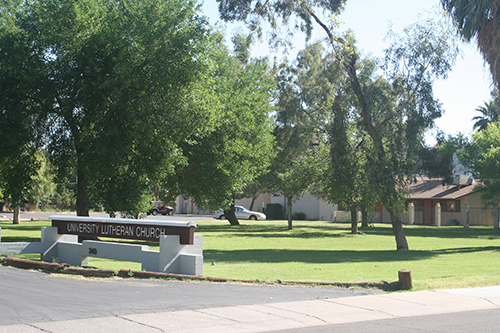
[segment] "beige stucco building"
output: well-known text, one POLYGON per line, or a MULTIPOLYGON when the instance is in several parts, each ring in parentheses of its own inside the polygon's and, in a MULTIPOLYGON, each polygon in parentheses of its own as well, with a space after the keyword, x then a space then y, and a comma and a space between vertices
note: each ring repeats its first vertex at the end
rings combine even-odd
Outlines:
MULTIPOLYGON (((443 185, 441 179, 432 179, 421 177, 410 188, 412 192, 408 200, 408 206, 402 209, 402 219, 404 224, 435 225, 476 225, 493 226, 495 219, 495 209, 484 208, 481 200, 480 193, 473 192, 478 183, 447 185, 443 185), (413 207, 413 213, 409 208, 411 203, 413 207)), ((350 221, 350 213, 338 209, 338 205, 334 205, 308 192, 292 204, 292 213, 304 213, 307 220, 342 221, 350 221)), ((176 213, 199 214, 212 214, 212 212, 200 210, 192 199, 181 196, 176 199, 176 213)), ((267 203, 278 203, 286 208, 286 199, 282 196, 274 196, 270 194, 261 194, 254 201, 252 210, 264 213, 267 203)), ((379 223, 391 223, 390 215, 384 207, 378 204, 370 216, 370 222, 379 223)), ((236 200, 236 204, 251 209, 252 198, 236 200)))

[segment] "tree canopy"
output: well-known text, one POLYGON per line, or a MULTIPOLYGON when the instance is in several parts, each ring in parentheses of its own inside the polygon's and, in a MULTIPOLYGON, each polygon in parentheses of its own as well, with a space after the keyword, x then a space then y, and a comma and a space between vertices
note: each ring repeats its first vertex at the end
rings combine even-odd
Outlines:
POLYGON ((45 74, 43 60, 39 57, 40 48, 38 44, 30 42, 28 34, 17 26, 17 22, 22 16, 23 7, 21 1, 5 1, 0 16, 0 156, 0 188, 5 200, 15 207, 23 203, 33 183, 33 177, 37 171, 38 165, 35 153, 43 143, 43 134, 46 127, 46 114, 43 109, 47 104, 49 99, 45 90, 49 82, 45 74))
MULTIPOLYGON (((281 66, 277 77, 278 85, 278 97, 274 133, 276 139, 275 146, 276 156, 272 161, 269 173, 265 176, 263 182, 267 191, 274 194, 281 194, 287 199, 288 227, 292 229, 292 208, 293 202, 302 196, 307 190, 311 190, 317 183, 321 171, 323 139, 322 134, 318 126, 318 118, 314 114, 308 101, 315 95, 315 90, 320 90, 314 83, 322 80, 312 72, 317 69, 315 65, 319 51, 312 46, 300 52, 293 63, 284 62, 281 66)), ((316 45, 317 49, 322 46, 316 45)))
POLYGON ((475 179, 479 179, 479 183, 476 188, 481 193, 481 197, 486 206, 494 207, 500 204, 500 137, 500 123, 490 123, 486 129, 474 133, 470 142, 466 142, 463 148, 458 151, 459 158, 462 163, 469 168, 475 179))
MULTIPOLYGON (((35 83, 51 103, 44 105, 42 114, 46 114, 50 122, 48 145, 52 159, 61 172, 68 169, 78 177, 77 215, 88 215, 89 204, 101 206, 110 213, 116 210, 127 211, 133 215, 143 211, 149 189, 148 184, 163 176, 184 159, 179 152, 179 144, 209 130, 214 120, 212 97, 207 90, 211 83, 213 65, 210 58, 212 36, 205 20, 199 13, 196 2, 188 0, 169 0, 160 2, 149 0, 132 1, 88 0, 43 0, 34 2, 27 2, 18 7, 18 13, 9 21, 18 39, 14 42, 15 47, 4 53, 8 59, 22 58, 26 64, 31 58, 38 66, 28 71, 25 76, 36 78, 35 83)), ((21 100, 13 102, 9 110, 23 106, 21 100)), ((2 38, 2 43, 7 43, 7 39, 2 38)))
POLYGON ((273 31, 277 31, 274 22, 281 18, 285 24, 292 15, 297 18, 301 27, 311 27, 314 22, 326 33, 331 49, 346 75, 348 83, 356 99, 355 109, 365 137, 371 147, 370 160, 373 180, 377 187, 377 196, 390 213, 398 250, 408 250, 408 245, 402 227, 399 207, 403 201, 411 172, 412 159, 422 138, 423 131, 433 125, 433 120, 441 115, 441 106, 432 93, 432 84, 435 79, 445 78, 452 66, 458 51, 456 41, 447 25, 441 20, 429 19, 408 27, 401 35, 391 34, 393 42, 386 52, 386 57, 382 67, 385 73, 384 77, 378 77, 374 72, 371 76, 363 77, 360 67, 360 56, 350 35, 338 35, 316 14, 315 10, 323 11, 330 15, 335 15, 341 8, 341 2, 291 1, 286 3, 284 10, 273 2, 247 1, 243 8, 254 8, 259 10, 246 11, 253 14, 254 20, 249 19, 249 15, 239 15, 237 9, 242 2, 236 0, 223 2, 224 6, 219 6, 221 18, 227 21, 238 20, 246 22, 252 30, 255 20, 270 22, 273 31))
MULTIPOLYGON (((180 147, 186 162, 176 167, 165 179, 163 187, 172 196, 183 194, 193 198, 199 207, 212 210, 234 206, 234 198, 239 195, 261 174, 265 172, 273 155, 272 120, 271 116, 273 95, 275 88, 274 75, 267 58, 248 59, 239 57, 241 49, 237 47, 236 55, 230 55, 221 43, 214 59, 217 64, 216 80, 211 88, 213 94, 219 97, 219 120, 213 124, 209 133, 199 138, 183 142, 180 147)), ((231 224, 239 224, 235 216, 225 213, 231 224)))
POLYGON ((481 112, 481 115, 473 117, 471 121, 475 121, 473 128, 478 131, 486 129, 489 123, 494 123, 498 122, 500 115, 500 96, 498 90, 492 91, 492 96, 491 100, 485 102, 484 105, 476 107, 476 111, 481 112))
POLYGON ((489 65, 493 79, 498 89, 500 81, 500 67, 499 63, 500 45, 500 3, 495 0, 477 0, 473 1, 465 0, 441 0, 443 7, 456 23, 458 32, 467 41, 475 40, 485 60, 489 65))
POLYGON ((326 12, 328 16, 340 13, 344 6, 347 0, 292 0, 288 1, 270 0, 263 1, 261 0, 217 0, 220 17, 223 21, 230 22, 240 21, 244 23, 261 38, 263 34, 263 21, 269 23, 271 28, 270 32, 270 41, 274 46, 285 45, 290 45, 289 37, 296 31, 304 32, 309 39, 314 25, 313 21, 317 18, 316 11, 321 12, 326 12))

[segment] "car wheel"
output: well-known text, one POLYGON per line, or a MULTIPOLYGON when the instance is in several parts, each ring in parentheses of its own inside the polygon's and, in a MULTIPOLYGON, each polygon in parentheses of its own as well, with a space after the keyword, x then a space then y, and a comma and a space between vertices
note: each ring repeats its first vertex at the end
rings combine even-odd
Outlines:
POLYGON ((257 220, 257 217, 255 215, 251 215, 249 218, 249 220, 257 220))
POLYGON ((225 217, 226 216, 222 215, 218 218, 221 220, 225 219, 225 217))
POLYGON ((159 212, 155 209, 154 209, 151 214, 154 216, 156 216, 158 213, 159 212))

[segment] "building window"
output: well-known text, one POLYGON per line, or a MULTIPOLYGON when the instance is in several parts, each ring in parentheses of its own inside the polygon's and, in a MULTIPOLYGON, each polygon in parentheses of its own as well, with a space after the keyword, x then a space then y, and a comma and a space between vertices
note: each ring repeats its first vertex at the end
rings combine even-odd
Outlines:
POLYGON ((461 205, 460 204, 460 200, 443 200, 442 203, 442 211, 445 212, 460 212, 461 205))

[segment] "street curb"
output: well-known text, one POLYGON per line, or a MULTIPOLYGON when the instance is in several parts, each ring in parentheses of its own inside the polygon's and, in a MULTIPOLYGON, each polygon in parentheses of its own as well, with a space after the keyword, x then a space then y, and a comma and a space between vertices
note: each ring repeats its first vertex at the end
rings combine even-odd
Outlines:
POLYGON ((87 277, 100 277, 107 278, 117 276, 122 278, 157 279, 173 279, 181 281, 199 281, 221 283, 242 283, 266 285, 288 285, 338 287, 341 288, 350 288, 354 287, 363 288, 380 289, 386 291, 394 291, 402 289, 399 282, 387 282, 383 281, 379 282, 332 282, 310 281, 294 281, 276 280, 274 281, 260 280, 237 279, 189 275, 141 271, 137 271, 122 269, 117 272, 110 270, 83 268, 71 267, 67 264, 49 263, 31 260, 9 257, 0 257, 0 264, 13 267, 27 269, 34 269, 49 273, 79 275, 87 277))

